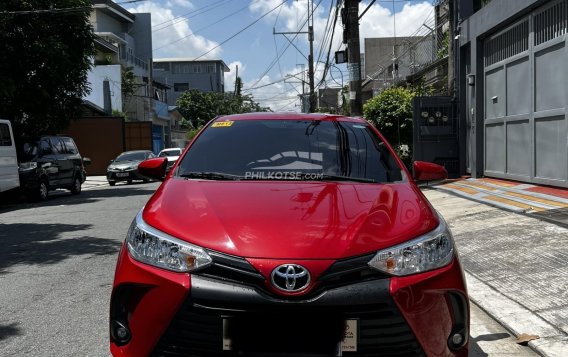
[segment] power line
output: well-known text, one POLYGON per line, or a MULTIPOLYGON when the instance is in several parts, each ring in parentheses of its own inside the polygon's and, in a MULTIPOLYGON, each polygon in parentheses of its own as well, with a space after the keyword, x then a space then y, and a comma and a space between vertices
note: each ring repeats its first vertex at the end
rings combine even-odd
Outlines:
POLYGON ((278 5, 262 15, 250 24, 245 27, 216 46, 215 46, 203 54, 193 60, 197 60, 205 56, 214 50, 232 39, 251 27, 263 18, 280 7, 285 3, 288 1, 286 0, 285 0, 278 5))
MULTIPOLYGON (((296 33, 293 38, 288 40, 289 42, 285 48, 283 50, 271 63, 268 67, 252 86, 253 87, 257 85, 262 79, 272 68, 277 62, 281 56, 285 53, 290 46, 291 44, 290 42, 295 40, 299 33, 296 33)), ((306 19, 299 28, 298 32, 305 26, 308 21, 307 17, 306 19)), ((320 0, 316 6, 314 10, 315 12, 320 5, 322 1, 323 0, 320 0)), ((246 90, 250 90, 254 88, 250 88, 246 90)))
POLYGON ((160 26, 163 26, 152 31, 155 32, 160 31, 167 28, 186 21, 191 18, 198 16, 213 10, 225 4, 222 3, 233 0, 220 0, 216 2, 195 10, 186 13, 175 17, 171 19, 158 24, 152 26, 153 29, 160 26))
POLYGON ((193 31, 188 35, 180 38, 176 40, 161 46, 154 49, 151 51, 153 52, 181 41, 195 35, 200 32, 206 29, 215 25, 220 22, 224 21, 226 19, 235 15, 248 8, 248 5, 247 5, 232 13, 231 13, 208 25, 198 29, 199 30, 193 31))

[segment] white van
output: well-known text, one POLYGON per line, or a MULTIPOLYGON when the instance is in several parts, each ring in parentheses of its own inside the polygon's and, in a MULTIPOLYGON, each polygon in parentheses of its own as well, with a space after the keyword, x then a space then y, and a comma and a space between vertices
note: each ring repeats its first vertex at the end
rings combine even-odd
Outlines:
POLYGON ((10 122, 7 120, 0 119, 0 193, 20 186, 16 148, 14 137, 10 122))

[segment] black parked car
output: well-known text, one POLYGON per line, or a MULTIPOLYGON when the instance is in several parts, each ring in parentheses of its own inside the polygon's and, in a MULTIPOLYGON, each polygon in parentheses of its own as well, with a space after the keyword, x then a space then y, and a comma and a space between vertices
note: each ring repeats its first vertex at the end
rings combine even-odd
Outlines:
POLYGON ((109 185, 114 186, 117 181, 127 181, 128 185, 134 180, 141 180, 145 182, 150 181, 145 177, 141 176, 138 172, 138 164, 143 161, 150 158, 157 157, 150 150, 139 150, 137 151, 129 151, 121 153, 117 158, 113 160, 107 168, 107 178, 109 185))
POLYGON ((49 191, 60 188, 68 189, 74 194, 79 194, 81 191, 81 187, 86 178, 86 173, 83 165, 90 163, 90 159, 81 157, 79 151, 72 138, 59 136, 46 136, 36 140, 25 140, 23 145, 20 146, 19 159, 20 159, 19 172, 21 186, 29 197, 39 200, 45 200, 48 196, 49 191))

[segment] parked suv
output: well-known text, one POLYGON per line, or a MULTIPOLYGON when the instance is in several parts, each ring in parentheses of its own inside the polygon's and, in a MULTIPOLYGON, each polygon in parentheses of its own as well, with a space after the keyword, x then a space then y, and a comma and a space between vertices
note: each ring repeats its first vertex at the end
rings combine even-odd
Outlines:
POLYGON ((60 188, 68 189, 74 194, 79 194, 81 191, 81 187, 86 178, 86 173, 83 164, 91 161, 87 158, 83 159, 80 154, 79 151, 72 138, 59 136, 46 136, 36 140, 26 140, 20 147, 20 158, 19 173, 21 185, 29 196, 35 199, 41 200, 45 200, 48 196, 49 191, 60 188))

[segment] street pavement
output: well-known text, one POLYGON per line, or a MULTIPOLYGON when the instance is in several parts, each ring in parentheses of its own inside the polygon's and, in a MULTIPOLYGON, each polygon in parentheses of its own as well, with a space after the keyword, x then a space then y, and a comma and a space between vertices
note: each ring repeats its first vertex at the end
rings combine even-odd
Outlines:
MULTIPOLYGON (((131 220, 157 187, 158 183, 109 186, 104 176, 88 177, 83 187, 84 192, 76 197, 61 189, 52 193, 46 202, 0 204, 0 345, 0 356, 108 356, 108 305, 117 254, 131 220)), ((471 301, 471 357, 500 356, 536 356, 532 349, 515 343, 516 336, 523 333, 540 335, 540 339, 530 342, 530 346, 540 354, 548 356, 568 356, 566 329, 567 243, 566 229, 539 219, 484 204, 436 189, 424 189, 425 194, 446 218, 452 228, 466 273, 471 301)))
POLYGON ((509 330, 516 336, 523 334, 537 335, 541 338, 529 342, 529 346, 542 355, 558 357, 568 356, 568 229, 560 222, 553 223, 546 220, 541 216, 531 215, 532 212, 518 211, 492 204, 479 203, 479 197, 459 197, 442 185, 422 190, 432 204, 445 218, 451 227, 466 275, 470 299, 509 330))

